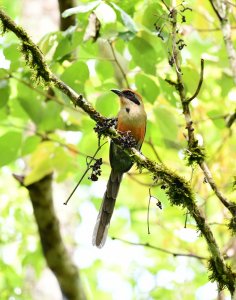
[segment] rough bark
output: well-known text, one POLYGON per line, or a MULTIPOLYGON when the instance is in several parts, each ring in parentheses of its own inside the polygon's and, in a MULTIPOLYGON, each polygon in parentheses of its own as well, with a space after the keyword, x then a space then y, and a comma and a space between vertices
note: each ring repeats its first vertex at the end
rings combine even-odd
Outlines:
POLYGON ((72 15, 66 18, 64 18, 62 17, 62 13, 67 9, 71 8, 75 6, 75 1, 73 0, 58 0, 58 2, 60 13, 60 30, 63 31, 70 27, 71 26, 75 25, 76 21, 75 15, 72 15))

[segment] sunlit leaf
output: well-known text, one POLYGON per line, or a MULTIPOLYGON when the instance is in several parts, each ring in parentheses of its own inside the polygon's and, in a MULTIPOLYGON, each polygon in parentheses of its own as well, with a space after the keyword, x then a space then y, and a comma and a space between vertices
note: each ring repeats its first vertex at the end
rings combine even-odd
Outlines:
POLYGON ((62 106, 57 103, 53 101, 48 101, 46 104, 42 113, 42 118, 39 128, 46 131, 49 131, 57 129, 61 129, 65 126, 64 125, 63 121, 60 115, 60 113, 62 110, 62 106))
POLYGON ((94 12, 101 23, 102 27, 102 31, 105 24, 110 24, 115 23, 116 19, 116 13, 114 9, 107 3, 105 1, 101 1, 100 5, 98 6, 97 7, 94 12))
POLYGON ((20 67, 20 63, 21 55, 19 49, 19 45, 14 43, 13 43, 4 48, 4 54, 5 58, 11 62, 10 67, 10 71, 14 71, 18 69, 20 67), (18 52, 17 50, 18 48, 18 52))
POLYGON ((75 14, 82 13, 86 13, 93 10, 94 8, 98 6, 101 2, 100 0, 96 1, 91 1, 88 3, 82 3, 75 7, 71 8, 70 8, 66 10, 62 13, 62 17, 65 18, 75 14))
POLYGON ((96 105, 96 109, 102 114, 107 117, 113 117, 117 114, 118 110, 118 102, 117 100, 111 92, 107 92, 109 93, 105 93, 98 97, 97 96, 96 105))
POLYGON ((40 142, 41 140, 42 139, 38 136, 30 136, 23 142, 22 146, 21 151, 22 156, 32 153, 36 148, 40 142))
POLYGON ((52 159, 54 155, 54 151, 55 147, 54 143, 47 141, 49 142, 44 142, 38 145, 36 149, 32 155, 30 159, 29 166, 31 169, 30 173, 25 177, 24 182, 25 185, 29 185, 41 179, 45 176, 53 172, 52 159))
POLYGON ((130 31, 135 33, 136 31, 137 33, 137 28, 135 23, 131 17, 120 7, 116 4, 112 2, 110 2, 110 6, 111 4, 115 9, 116 10, 120 13, 121 18, 124 24, 127 28, 130 31))
POLYGON ((9 81, 5 80, 0 80, 0 108, 4 107, 8 101, 10 93, 9 81))
POLYGON ((160 3, 156 2, 157 3, 149 3, 144 12, 142 20, 142 24, 148 28, 153 31, 157 31, 155 27, 155 24, 156 22, 156 26, 160 26, 161 28, 162 22, 162 17, 163 11, 162 7, 160 3))
POLYGON ((160 91, 155 81, 149 77, 143 74, 137 74, 135 78, 135 84, 137 88, 139 93, 148 101, 152 103, 157 99, 157 95, 158 96, 160 91))
POLYGON ((22 140, 22 134, 19 132, 14 131, 10 131, 4 134, 5 135, 0 136, 0 147, 1 151, 0 160, 0 166, 2 166, 8 164, 13 161, 18 157, 18 155, 22 140))
POLYGON ((85 81, 89 78, 89 70, 85 62, 77 61, 67 68, 62 75, 61 78, 64 81, 77 91, 81 93, 84 89, 84 85, 85 81))
POLYGON ((176 123, 175 117, 172 112, 165 108, 160 106, 156 107, 155 107, 154 111, 156 119, 156 125, 166 139, 171 139, 175 140, 177 136, 178 128, 177 121, 176 123))
POLYGON ((155 74, 156 53, 153 47, 145 40, 139 37, 135 37, 134 39, 129 42, 129 49, 131 53, 133 59, 135 63, 139 66, 146 72, 150 74, 155 74))
POLYGON ((207 115, 211 118, 213 123, 214 123, 214 125, 221 129, 222 129, 226 127, 226 123, 222 115, 222 111, 221 110, 213 109, 215 110, 208 111, 207 115))
POLYGON ((105 61, 98 61, 95 67, 96 67, 97 75, 101 78, 99 79, 103 80, 109 79, 114 76, 114 68, 111 62, 105 61))
POLYGON ((21 105, 25 111, 34 123, 38 124, 40 123, 42 119, 43 107, 41 103, 41 101, 34 99, 34 104, 33 104, 31 99, 27 98, 20 98, 18 99, 21 105))

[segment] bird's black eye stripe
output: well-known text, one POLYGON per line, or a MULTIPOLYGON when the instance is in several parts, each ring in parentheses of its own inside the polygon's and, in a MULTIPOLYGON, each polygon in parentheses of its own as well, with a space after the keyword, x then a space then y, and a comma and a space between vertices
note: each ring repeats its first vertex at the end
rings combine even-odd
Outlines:
POLYGON ((136 96, 133 92, 126 90, 128 91, 123 91, 122 93, 126 98, 135 103, 138 105, 140 105, 140 102, 136 96))

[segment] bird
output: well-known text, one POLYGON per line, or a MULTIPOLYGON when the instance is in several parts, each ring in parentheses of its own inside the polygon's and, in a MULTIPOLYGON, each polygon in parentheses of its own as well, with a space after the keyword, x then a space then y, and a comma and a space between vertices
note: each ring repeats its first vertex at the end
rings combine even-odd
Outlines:
MULTIPOLYGON (((109 156, 111 171, 107 185, 94 229, 93 234, 92 244, 99 248, 103 247, 106 241, 108 230, 113 212, 120 185, 122 180, 123 174, 129 171, 133 164, 133 163, 128 154, 127 154, 118 146, 112 141, 110 144, 109 156)), ((140 150, 145 137, 147 117, 141 95, 130 89, 125 89, 121 91, 116 89, 111 89, 112 92, 119 96, 120 102, 120 109, 117 116, 117 130, 122 133, 130 132, 136 142, 136 149, 140 150)))

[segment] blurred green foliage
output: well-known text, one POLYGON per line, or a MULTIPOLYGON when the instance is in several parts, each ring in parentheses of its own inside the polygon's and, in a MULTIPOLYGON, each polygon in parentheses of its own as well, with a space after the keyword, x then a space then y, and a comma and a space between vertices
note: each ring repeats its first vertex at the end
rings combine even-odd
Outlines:
MULTIPOLYGON (((142 151, 148 157, 158 161, 158 157, 169 167, 190 181, 198 202, 208 222, 212 224, 212 229, 223 253, 231 249, 232 239, 225 225, 229 216, 204 180, 201 170, 187 166, 184 157, 187 142, 184 119, 179 99, 174 87, 168 84, 165 79, 175 80, 175 72, 168 63, 171 51, 171 37, 166 8, 158 1, 115 1, 81 1, 78 6, 64 13, 64 17, 76 13, 77 25, 64 32, 46 32, 38 43, 52 71, 94 105, 96 109, 106 117, 113 117, 118 112, 118 99, 110 92, 110 88, 126 88, 126 81, 143 96, 148 118, 146 138, 142 151), (95 41, 83 41, 90 15, 93 10, 101 23, 100 37, 95 41), (163 39, 157 36, 157 25, 162 29, 163 39)), ((46 88, 36 84, 32 79, 32 72, 25 64, 19 50, 17 38, 10 33, 0 39, 0 164, 2 168, 0 188, 1 231, 0 244, 0 299, 32 299, 35 283, 45 267, 28 195, 11 177, 11 173, 24 174, 26 184, 32 183, 53 171, 55 180, 61 184, 57 188, 61 193, 55 191, 55 200, 60 211, 67 195, 86 169, 86 155, 92 155, 97 147, 97 136, 93 131, 94 123, 80 109, 75 109, 66 97, 53 88, 53 94, 49 95, 46 88), (11 262, 7 257, 7 252, 12 258, 11 262), (34 275, 28 275, 30 269, 34 275)), ((95 222, 96 215, 94 207, 98 208, 109 172, 108 159, 108 144, 98 153, 104 160, 102 177, 96 185, 85 178, 78 192, 78 197, 71 200, 72 211, 59 213, 67 246, 77 250, 81 257, 88 251, 90 262, 78 260, 91 299, 213 299, 216 286, 211 287, 207 298, 201 296, 208 281, 206 261, 187 257, 175 257, 169 254, 116 241, 108 240, 104 249, 113 249, 108 258, 107 250, 91 250, 90 238, 93 225, 87 230, 83 207, 89 207, 94 214, 94 218, 87 217, 90 223, 95 222), (85 238, 80 240, 75 233, 81 229, 85 238), (103 284, 110 278, 115 281, 103 284)), ((179 30, 186 45, 181 52, 185 87, 190 97, 194 92, 198 83, 201 57, 205 58, 205 71, 203 87, 191 106, 196 136, 205 147, 209 165, 218 186, 231 202, 235 199, 236 191, 233 187, 235 172, 235 157, 236 141, 234 137, 235 123, 230 129, 226 127, 226 117, 235 111, 236 89, 231 76, 230 68, 221 32, 209 30, 219 26, 208 1, 189 1, 185 4, 193 10, 185 12, 186 22, 182 24, 179 14, 179 30)), ((159 186, 151 188, 151 194, 162 202, 163 210, 155 206, 156 199, 152 198, 149 219, 152 234, 147 235, 147 206, 149 194, 148 185, 153 183, 148 173, 139 174, 134 166, 130 176, 124 177, 109 235, 138 243, 148 243, 172 252, 187 253, 208 257, 208 251, 204 239, 196 234, 194 221, 178 208, 170 206, 163 189, 159 186)), ((4 7, 11 17, 18 18, 21 8, 18 1, 13 1, 18 6, 10 5, 6 0, 4 7)), ((236 256, 235 252, 228 260, 229 265, 236 256)), ((231 37, 236 40, 235 31, 231 37)))

